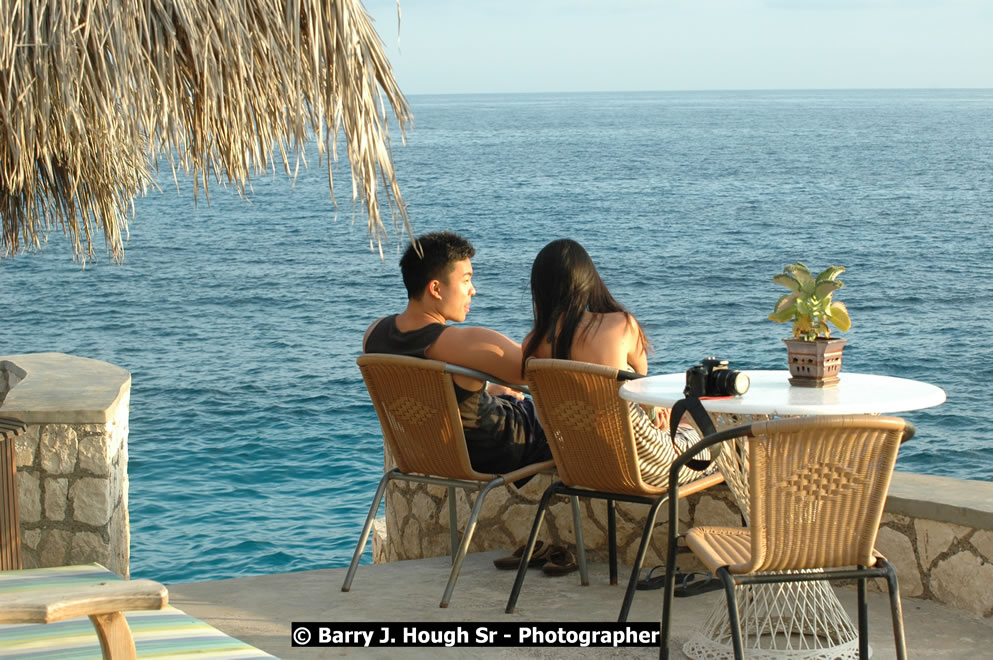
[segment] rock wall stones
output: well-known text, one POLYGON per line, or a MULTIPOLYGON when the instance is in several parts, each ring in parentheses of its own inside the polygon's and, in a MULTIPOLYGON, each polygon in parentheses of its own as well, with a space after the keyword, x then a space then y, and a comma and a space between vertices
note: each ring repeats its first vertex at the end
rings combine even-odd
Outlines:
MULTIPOLYGON (((877 540, 877 549, 889 559, 897 571, 902 596, 931 599, 988 618, 993 617, 993 531, 982 527, 993 518, 985 510, 970 504, 971 509, 956 508, 955 519, 975 521, 972 526, 889 511, 884 515, 877 540)), ((374 530, 373 555, 375 563, 450 554, 447 489, 395 481, 387 490, 385 518, 378 520, 374 530)), ((541 495, 553 477, 539 474, 520 490, 512 486, 492 491, 487 497, 469 552, 499 549, 511 551, 526 542, 541 495)), ((681 528, 692 525, 740 526, 741 518, 728 488, 724 484, 679 502, 681 528)), ((628 566, 634 563, 648 505, 617 503, 617 519, 619 560, 628 566)), ((606 503, 595 500, 581 500, 584 541, 590 559, 605 562, 607 553, 606 503)), ((947 510, 948 484, 942 480, 929 489, 930 478, 923 475, 911 475, 919 501, 909 503, 905 497, 899 504, 899 511, 918 510, 928 515, 947 510), (939 506, 929 499, 939 484, 946 500, 939 506)), ((549 543, 576 547, 571 508, 566 498, 552 504, 539 537, 549 543)), ((667 509, 662 508, 644 566, 649 567, 664 563, 667 509)), ((475 495, 459 490, 456 495, 459 531, 463 530, 475 495)), ((975 498, 977 491, 988 491, 987 500, 993 505, 993 484, 982 482, 959 482, 975 498)), ((681 570, 700 570, 689 558, 680 558, 681 570)), ((880 580, 870 587, 879 590, 885 587, 880 580)))
POLYGON ((23 562, 26 568, 98 562, 126 578, 129 571, 129 530, 127 504, 127 450, 129 397, 124 397, 108 424, 33 424, 16 440, 19 502, 21 517, 23 562))
POLYGON ((993 531, 982 529, 976 529, 957 524, 886 513, 884 517, 877 542, 877 549, 889 559, 897 572, 902 595, 929 599, 966 610, 985 618, 993 617, 993 531))
MULTIPOLYGON (((451 553, 447 488, 404 482, 393 482, 387 490, 385 519, 374 538, 374 561, 391 561, 444 555, 451 553)), ((469 550, 475 552, 497 549, 514 550, 527 540, 541 496, 552 480, 552 475, 537 475, 519 490, 513 485, 491 491, 486 497, 469 550)), ((679 501, 681 527, 691 525, 703 515, 711 524, 740 524, 740 516, 727 488, 721 486, 679 501)), ((616 517, 619 562, 629 566, 634 564, 649 505, 617 502, 616 517)), ((591 561, 607 560, 607 506, 605 501, 580 498, 580 508, 585 547, 591 561)), ((560 497, 549 506, 539 537, 546 542, 575 548, 576 543, 571 506, 567 497, 560 497)), ((655 531, 644 562, 646 568, 664 563, 667 507, 663 506, 658 512, 655 531)), ((477 493, 457 489, 456 496, 459 531, 463 530, 477 493)), ((680 559, 685 571, 700 566, 680 559)))

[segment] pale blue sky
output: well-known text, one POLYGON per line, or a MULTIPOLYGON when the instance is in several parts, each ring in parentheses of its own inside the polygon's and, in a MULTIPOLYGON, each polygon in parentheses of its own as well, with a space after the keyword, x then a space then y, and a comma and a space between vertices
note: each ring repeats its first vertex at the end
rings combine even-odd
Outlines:
POLYGON ((400 0, 402 18, 398 39, 396 0, 363 0, 384 42, 401 88, 407 94, 443 93, 762 89, 993 87, 993 0, 400 0))

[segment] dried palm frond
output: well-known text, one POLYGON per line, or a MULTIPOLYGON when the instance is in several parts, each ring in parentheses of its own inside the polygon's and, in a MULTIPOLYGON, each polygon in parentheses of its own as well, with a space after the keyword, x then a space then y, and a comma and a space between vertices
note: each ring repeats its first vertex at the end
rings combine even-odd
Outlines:
POLYGON ((405 207, 396 179, 390 148, 388 104, 402 134, 410 119, 408 106, 395 81, 380 40, 359 0, 3 0, 0 4, 0 212, 3 222, 0 258, 40 244, 54 226, 62 229, 83 261, 92 256, 94 233, 101 228, 110 252, 119 261, 135 197, 154 185, 152 164, 163 156, 173 168, 193 173, 195 191, 222 175, 242 192, 250 176, 282 164, 287 173, 299 164, 307 141, 316 134, 322 159, 327 154, 329 185, 334 199, 332 164, 337 158, 339 134, 344 136, 351 171, 353 203, 364 206, 371 241, 380 244, 387 236, 379 202, 387 201, 394 228, 398 230, 397 214, 410 234, 405 207))

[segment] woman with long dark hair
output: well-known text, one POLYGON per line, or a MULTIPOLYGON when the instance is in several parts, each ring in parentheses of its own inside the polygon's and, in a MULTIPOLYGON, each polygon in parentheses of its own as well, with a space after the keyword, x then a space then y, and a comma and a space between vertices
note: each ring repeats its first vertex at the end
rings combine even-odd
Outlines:
MULTIPOLYGON (((568 359, 604 365, 647 374, 647 354, 651 346, 636 318, 612 296, 585 249, 577 242, 570 239, 558 239, 545 246, 536 257, 531 271, 531 287, 533 310, 533 327, 523 341, 522 373, 528 357, 568 359)), ((701 436, 693 426, 680 425, 676 438, 671 438, 668 429, 668 410, 652 416, 640 405, 630 403, 630 412, 643 479, 652 485, 667 486, 669 469, 676 456, 699 440, 701 436)), ((681 483, 699 477, 701 473, 687 468, 680 476, 681 483)))

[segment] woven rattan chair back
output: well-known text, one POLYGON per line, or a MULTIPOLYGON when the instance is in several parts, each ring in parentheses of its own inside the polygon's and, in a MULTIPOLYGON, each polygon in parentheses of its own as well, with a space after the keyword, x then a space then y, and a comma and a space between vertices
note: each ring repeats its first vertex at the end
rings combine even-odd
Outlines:
POLYGON ((526 364, 526 377, 561 480, 566 486, 637 495, 657 495, 667 491, 645 483, 641 477, 627 401, 620 398, 618 392, 620 385, 617 369, 599 365, 568 360, 531 358, 526 364))
MULTIPOLYGON (((384 473, 373 499, 342 587, 343 592, 349 591, 381 502, 389 483, 394 480, 431 484, 448 488, 449 528, 452 552, 452 568, 440 604, 443 608, 448 606, 465 557, 469 549, 486 496, 494 489, 554 468, 553 461, 547 460, 525 465, 500 475, 476 472, 471 465, 451 374, 458 373, 482 380, 492 380, 491 376, 471 369, 420 358, 382 354, 364 354, 356 360, 380 421, 385 443, 398 466, 384 473), (456 501, 456 488, 477 492, 460 538, 456 501)), ((573 506, 578 519, 578 504, 573 506)))
POLYGON ((749 440, 751 523, 751 562, 728 568, 733 574, 758 571, 874 565, 873 549, 899 447, 904 436, 905 421, 897 418, 859 415, 791 418, 756 423, 751 426, 753 437, 749 440))
POLYGON ((385 440, 401 472, 433 475, 456 479, 487 481, 496 476, 477 472, 471 466, 451 375, 445 372, 445 363, 413 357, 382 354, 363 354, 357 361, 380 422, 385 440))

